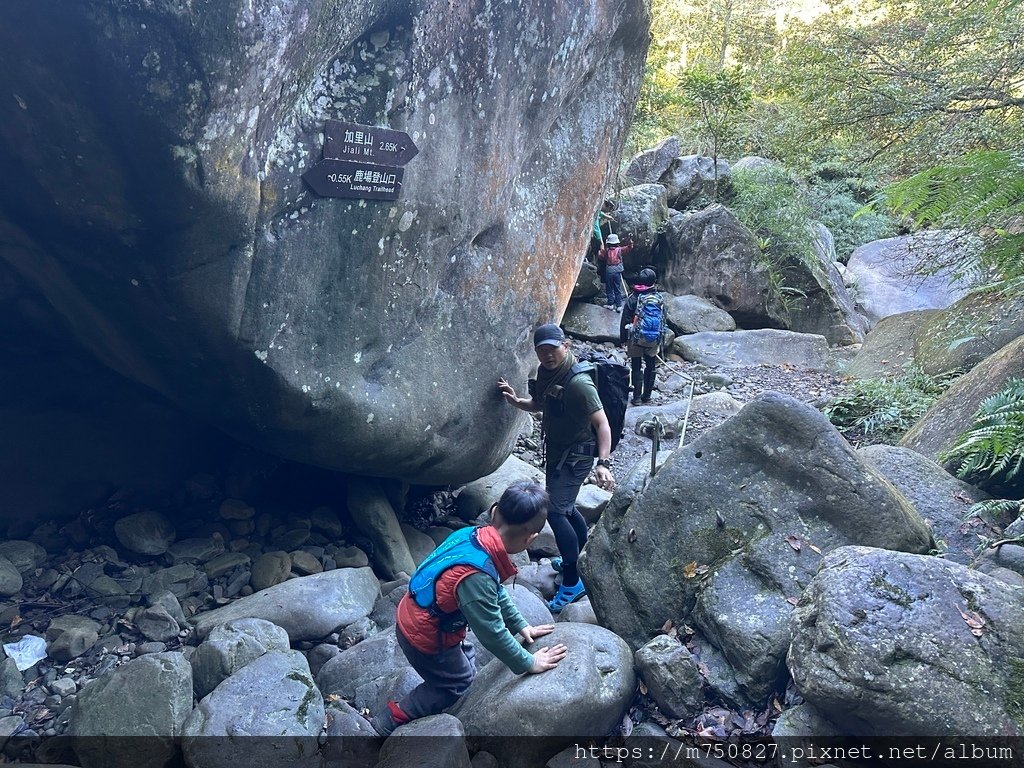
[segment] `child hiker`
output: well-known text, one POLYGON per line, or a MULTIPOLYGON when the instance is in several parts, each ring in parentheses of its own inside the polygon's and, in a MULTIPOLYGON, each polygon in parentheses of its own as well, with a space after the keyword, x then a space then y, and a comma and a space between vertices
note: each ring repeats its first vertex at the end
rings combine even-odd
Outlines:
POLYGON ((409 591, 398 604, 396 633, 399 646, 414 669, 424 681, 399 702, 392 701, 371 721, 378 735, 388 736, 398 725, 445 710, 465 694, 476 674, 474 646, 466 640, 466 625, 472 628, 478 640, 516 674, 540 673, 554 668, 568 653, 564 643, 542 648, 531 654, 514 638, 517 633, 526 645, 554 630, 553 625, 529 626, 501 584, 518 572, 508 555, 523 552, 543 528, 547 516, 548 496, 543 486, 526 480, 510 485, 492 508, 490 526, 457 530, 420 564, 410 581, 409 591))

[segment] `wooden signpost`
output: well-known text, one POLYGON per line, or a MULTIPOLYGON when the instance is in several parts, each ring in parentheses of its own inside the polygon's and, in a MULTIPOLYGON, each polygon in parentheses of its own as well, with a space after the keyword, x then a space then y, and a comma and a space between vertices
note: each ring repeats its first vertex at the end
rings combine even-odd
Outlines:
POLYGON ((389 129, 328 119, 325 125, 324 157, 301 176, 317 195, 331 197, 358 198, 386 200, 396 200, 400 193, 404 170, 402 166, 414 157, 419 151, 407 133, 389 129))

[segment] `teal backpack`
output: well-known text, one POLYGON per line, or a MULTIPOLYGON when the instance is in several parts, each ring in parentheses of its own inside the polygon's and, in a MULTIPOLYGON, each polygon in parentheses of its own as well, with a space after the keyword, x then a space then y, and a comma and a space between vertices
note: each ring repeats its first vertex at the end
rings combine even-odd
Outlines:
POLYGON ((477 533, 479 528, 467 527, 453 532, 422 562, 413 575, 409 585, 409 594, 419 607, 429 610, 431 614, 440 618, 440 629, 445 632, 454 632, 466 626, 466 620, 460 611, 445 613, 437 606, 435 590, 436 581, 444 571, 456 565, 469 565, 487 574, 500 585, 500 578, 495 565, 491 557, 479 542, 477 533))

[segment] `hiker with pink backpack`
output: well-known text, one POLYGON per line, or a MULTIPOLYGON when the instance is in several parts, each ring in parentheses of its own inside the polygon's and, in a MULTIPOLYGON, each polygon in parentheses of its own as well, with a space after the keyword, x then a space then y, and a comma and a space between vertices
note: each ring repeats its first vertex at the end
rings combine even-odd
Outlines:
POLYGON ((620 311, 625 300, 622 277, 624 269, 624 258, 633 248, 633 242, 621 243, 617 234, 613 233, 606 238, 605 247, 598 255, 599 260, 605 265, 606 306, 615 311, 620 311))

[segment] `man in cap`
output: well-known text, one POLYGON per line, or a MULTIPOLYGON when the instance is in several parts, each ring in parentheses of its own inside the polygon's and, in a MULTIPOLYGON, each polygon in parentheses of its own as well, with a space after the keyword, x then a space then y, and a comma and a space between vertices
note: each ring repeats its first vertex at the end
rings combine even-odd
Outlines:
POLYGON ((545 442, 545 485, 550 498, 548 521, 554 534, 561 557, 552 562, 562 573, 562 584, 548 607, 555 613, 587 593, 577 571, 578 554, 587 541, 587 525, 574 503, 580 488, 598 459, 594 477, 600 487, 609 490, 615 488, 610 459, 611 430, 594 382, 589 374, 572 370, 577 361, 561 328, 555 324, 544 324, 534 330, 535 352, 540 363, 536 379, 529 382, 529 397, 518 398, 513 387, 503 378, 498 380, 498 389, 511 405, 528 412, 542 411, 545 442))

